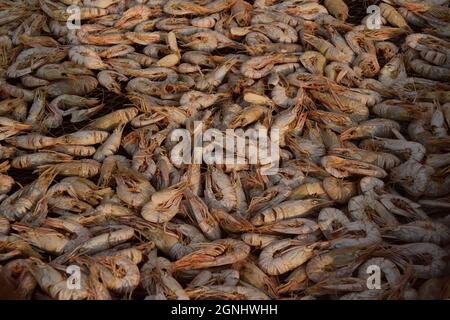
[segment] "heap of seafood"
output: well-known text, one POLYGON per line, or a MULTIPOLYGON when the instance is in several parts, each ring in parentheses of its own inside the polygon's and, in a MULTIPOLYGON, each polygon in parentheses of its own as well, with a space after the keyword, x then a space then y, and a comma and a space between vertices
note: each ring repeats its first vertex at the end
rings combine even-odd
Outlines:
MULTIPOLYGON (((450 299, 450 9, 448 0, 325 1, 305 0, 0 0, 0 274, 10 295, 20 299, 450 299), (262 172, 274 163, 249 163, 247 154, 239 163, 178 163, 172 156, 177 142, 169 137, 178 128, 195 135, 195 122, 202 122, 202 130, 277 129, 279 133, 277 170, 271 175, 262 172), (379 24, 373 27, 378 18, 365 10, 370 3, 379 9, 379 24)), ((255 136, 247 136, 244 149, 254 143, 255 136)), ((204 148, 213 146, 215 141, 203 141, 204 148)))

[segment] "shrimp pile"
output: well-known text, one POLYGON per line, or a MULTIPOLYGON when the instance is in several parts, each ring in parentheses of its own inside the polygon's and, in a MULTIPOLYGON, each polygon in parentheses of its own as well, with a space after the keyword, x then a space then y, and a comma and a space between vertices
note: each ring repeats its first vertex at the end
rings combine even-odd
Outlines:
MULTIPOLYGON (((0 275, 14 289, 10 295, 24 299, 450 299, 450 9, 448 0, 394 0, 372 1, 381 10, 378 28, 369 27, 376 19, 359 1, 323 0, 0 0, 0 275), (279 131, 277 163, 249 160, 249 153, 237 163, 199 162, 181 163, 173 156, 180 147, 172 134, 182 129, 189 138, 213 129, 220 133, 263 129, 279 131)), ((250 135, 241 148, 249 149, 257 141, 250 135)), ((202 147, 215 148, 219 142, 205 139, 202 147)))

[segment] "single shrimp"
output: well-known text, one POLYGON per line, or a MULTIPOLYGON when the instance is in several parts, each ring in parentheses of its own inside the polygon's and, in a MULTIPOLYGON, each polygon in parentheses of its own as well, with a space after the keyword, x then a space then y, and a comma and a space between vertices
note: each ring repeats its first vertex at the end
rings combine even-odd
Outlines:
POLYGON ((324 190, 330 198, 338 203, 342 204, 347 203, 349 199, 357 193, 357 188, 354 182, 338 178, 332 177, 325 177, 322 184, 324 190))
POLYGON ((187 270, 208 268, 216 266, 221 266, 234 263, 245 259, 248 255, 250 251, 250 247, 241 241, 228 238, 226 239, 221 239, 206 243, 201 243, 192 245, 195 250, 191 253, 174 262, 173 264, 174 270, 187 270))
POLYGON ((221 233, 220 229, 219 224, 211 213, 210 213, 208 208, 201 198, 194 194, 188 189, 186 189, 185 194, 191 208, 191 213, 194 218, 197 222, 199 227, 204 233, 209 240, 215 240, 220 239, 221 233))
POLYGON ((120 73, 115 71, 105 70, 103 70, 98 73, 97 78, 100 84, 108 90, 113 92, 117 94, 121 94, 121 90, 120 86, 118 82, 123 82, 128 80, 128 78, 120 73))
POLYGON ((379 118, 377 119, 373 119, 362 122, 358 125, 350 128, 341 133, 341 140, 345 140, 367 138, 371 138, 372 136, 383 137, 387 138, 393 136, 392 130, 394 129, 398 131, 400 130, 400 125, 396 122, 392 120, 379 118))
POLYGON ((393 249, 400 254, 405 256, 415 262, 411 265, 413 276, 422 279, 428 279, 442 276, 446 267, 445 257, 449 254, 443 249, 437 245, 432 243, 412 243, 408 244, 395 246, 393 249))
POLYGON ((118 256, 97 256, 95 258, 93 268, 96 269, 100 278, 107 288, 116 292, 124 294, 126 293, 130 294, 138 285, 140 281, 140 273, 138 268, 129 258, 118 256))
POLYGON ((84 275, 81 278, 81 289, 75 288, 71 289, 67 287, 67 279, 64 278, 61 273, 49 264, 47 264, 36 258, 29 258, 29 264, 28 262, 29 269, 32 274, 41 288, 43 290, 51 297, 58 300, 82 300, 88 297, 88 293, 84 275))
POLYGON ((221 208, 230 211, 236 207, 237 203, 237 196, 236 191, 231 182, 230 177, 221 170, 215 167, 210 167, 205 181, 205 201, 208 206, 212 208, 221 208))
POLYGON ((11 167, 19 169, 31 169, 36 168, 41 165, 57 163, 66 161, 74 159, 70 156, 62 153, 54 152, 41 152, 37 153, 32 153, 18 156, 14 158, 11 162, 11 167))
POLYGON ((215 70, 208 74, 203 77, 196 85, 197 90, 210 90, 215 87, 219 86, 229 71, 239 60, 232 58, 223 63, 222 65, 218 66, 215 70))
POLYGON ((183 193, 186 187, 186 182, 181 182, 171 186, 167 188, 163 189, 157 191, 152 194, 149 201, 142 207, 141 214, 144 219, 156 223, 165 223, 169 221, 179 212, 179 208, 181 201, 183 197, 183 193))
POLYGON ((290 200, 282 202, 280 204, 270 208, 263 210, 254 216, 251 221, 255 226, 259 226, 264 225, 269 223, 291 218, 298 217, 303 217, 320 208, 330 205, 332 202, 327 200, 319 199, 307 199, 303 200, 290 200))
POLYGON ((352 175, 365 175, 383 178, 387 176, 387 172, 381 168, 371 164, 360 161, 347 159, 336 156, 325 156, 321 158, 321 163, 325 170, 330 174, 336 178, 343 178, 348 177, 352 175))
POLYGON ((270 275, 278 275, 283 274, 300 266, 310 259, 314 255, 316 246, 315 244, 305 246, 301 241, 289 239, 283 239, 283 240, 271 242, 262 250, 258 260, 259 265, 263 271, 270 275))
POLYGON ((93 159, 94 159, 101 162, 102 161, 108 156, 115 154, 118 150, 120 146, 122 135, 124 129, 124 125, 119 125, 114 129, 112 133, 96 151, 97 152, 93 155, 93 159))
POLYGON ((327 239, 330 240, 336 236, 336 231, 343 227, 346 224, 350 222, 349 218, 340 210, 335 208, 325 208, 320 211, 318 218, 318 225, 320 229, 327 239))
POLYGON ((269 55, 257 57, 253 57, 241 64, 241 73, 248 78, 257 79, 264 77, 269 74, 275 65, 277 63, 281 62, 284 56, 280 54, 276 54, 274 55, 269 55))
POLYGON ((354 220, 359 221, 371 221, 380 226, 384 226, 388 227, 392 226, 396 226, 399 224, 397 220, 394 215, 387 210, 380 201, 371 197, 367 195, 361 195, 353 197, 349 200, 348 205, 348 210, 350 215, 354 220))
POLYGON ((434 243, 438 245, 444 245, 450 241, 450 229, 446 226, 438 222, 428 221, 414 221, 407 224, 397 226, 393 227, 386 227, 381 230, 383 238, 399 240, 403 242, 413 243, 422 242, 427 242, 434 243))
POLYGON ((379 230, 375 223, 364 221, 356 221, 345 224, 340 231, 342 236, 329 241, 328 244, 330 248, 337 248, 360 247, 365 247, 378 244, 382 241, 381 235, 379 230), (358 235, 352 235, 353 232, 358 235))
POLYGON ((345 248, 334 249, 315 256, 307 262, 305 270, 308 278, 314 282, 318 283, 331 278, 339 278, 351 276, 352 274, 365 259, 371 251, 370 249, 359 249, 356 247, 351 247, 345 248))

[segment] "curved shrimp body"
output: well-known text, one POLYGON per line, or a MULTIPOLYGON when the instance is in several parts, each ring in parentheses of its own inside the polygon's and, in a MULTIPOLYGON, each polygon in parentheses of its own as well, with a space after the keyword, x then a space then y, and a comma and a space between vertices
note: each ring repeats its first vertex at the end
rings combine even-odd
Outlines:
POLYGON ((310 259, 315 254, 315 245, 304 245, 301 241, 289 239, 283 239, 285 240, 275 241, 266 246, 261 252, 257 262, 263 271, 270 275, 278 275, 283 274, 300 266, 310 259))
POLYGON ((115 227, 116 229, 93 237, 76 247, 73 251, 69 253, 71 255, 75 253, 88 254, 92 254, 100 252, 127 241, 134 237, 135 232, 133 228, 125 226, 121 226, 119 227, 115 227))
POLYGON ((206 177, 205 186, 205 202, 213 208, 219 208, 224 209, 228 212, 235 208, 237 204, 237 194, 235 189, 229 176, 222 171, 222 170, 215 167, 211 167, 206 177))
POLYGON ((243 63, 242 63, 240 71, 245 76, 252 79, 259 79, 268 75, 276 64, 282 61, 284 55, 278 54, 273 55, 269 55, 257 57, 253 57, 243 63))
POLYGON ((304 200, 293 200, 285 201, 271 208, 266 209, 260 212, 253 217, 251 221, 255 226, 259 226, 278 221, 286 219, 305 216, 309 214, 315 210, 327 206, 333 202, 321 199, 306 199, 304 200))
POLYGON ((140 281, 140 273, 138 267, 128 258, 120 256, 98 256, 93 267, 97 270, 100 278, 107 288, 119 293, 131 293, 138 285, 140 281))
POLYGON ((325 170, 330 174, 336 178, 343 178, 348 177, 352 175, 363 175, 376 177, 383 178, 387 176, 387 172, 379 167, 365 162, 355 160, 351 160, 343 158, 336 156, 325 156, 321 158, 321 163, 325 170))
POLYGON ((67 286, 67 281, 61 274, 61 273, 51 266, 35 258, 30 258, 28 265, 31 273, 34 277, 41 288, 54 299, 63 300, 82 300, 87 298, 88 294, 87 287, 85 281, 83 284, 83 276, 82 278, 81 289, 73 288, 75 289, 69 289, 67 286))
POLYGON ((248 233, 243 233, 241 236, 241 240, 247 244, 252 247, 260 248, 264 248, 265 247, 271 243, 278 240, 281 240, 281 237, 276 235, 266 234, 255 233, 247 232, 248 233))
POLYGON ((450 52, 450 47, 447 41, 444 40, 430 34, 418 33, 414 33, 416 34, 411 34, 406 37, 405 42, 408 46, 420 52, 425 51, 423 52, 433 51, 438 52, 446 56, 447 62, 450 52))
POLYGON ((380 226, 396 226, 399 224, 395 216, 386 209, 381 202, 367 195, 360 195, 350 199, 348 206, 349 213, 352 218, 356 220, 367 221, 371 221, 375 223, 380 226))
POLYGON ((428 279, 442 276, 446 266, 445 257, 449 255, 447 251, 437 245, 432 243, 412 243, 408 244, 395 246, 395 250, 401 254, 417 262, 411 265, 413 276, 423 279, 428 279))
POLYGON ((341 112, 348 116, 351 120, 356 121, 363 121, 368 119, 369 115, 369 110, 367 107, 367 102, 358 101, 357 96, 354 92, 350 92, 347 94, 344 92, 338 92, 335 94, 328 92, 324 92, 316 90, 310 90, 311 95, 316 99, 323 103, 327 108, 333 111, 341 112))
POLYGON ((16 57, 16 61, 6 70, 6 75, 11 78, 20 77, 31 73, 36 69, 47 63, 56 63, 64 59, 67 55, 67 50, 63 48, 58 48, 39 47, 35 48, 27 49, 23 51, 16 57))
POLYGON ((416 73, 423 77, 439 81, 450 81, 450 70, 447 68, 433 65, 421 59, 414 59, 408 62, 408 66, 416 73))
POLYGON ((35 207, 38 202, 45 194, 56 174, 52 168, 43 172, 35 181, 14 193, 0 203, 0 210, 3 216, 12 221, 20 220, 26 216, 35 207))
POLYGON ((100 56, 93 50, 85 46, 73 46, 69 51, 69 58, 73 61, 90 69, 104 69, 108 67, 102 60, 100 56))
POLYGON ((376 152, 374 151, 355 148, 333 148, 331 152, 341 156, 350 159, 361 161, 375 165, 379 167, 387 170, 399 165, 402 161, 397 157, 389 153, 381 152, 376 152))
POLYGON ((293 219, 284 220, 260 227, 256 229, 256 231, 266 233, 272 233, 289 234, 298 235, 317 234, 319 230, 318 224, 314 221, 310 219, 300 218, 291 218, 293 219))
POLYGON ((276 279, 268 275, 262 271, 254 261, 248 259, 239 264, 239 269, 238 276, 237 280, 241 280, 257 288, 273 298, 278 297, 277 291, 277 287, 278 283, 276 279))
POLYGON ((238 61, 237 59, 233 58, 231 58, 223 63, 221 66, 219 66, 213 71, 205 76, 201 81, 196 84, 196 88, 199 90, 204 90, 209 89, 209 90, 220 85, 220 84, 223 80, 228 72, 238 61))
POLYGON ((226 239, 221 239, 206 243, 200 243, 191 246, 198 249, 176 261, 172 264, 175 270, 187 270, 208 268, 230 264, 243 260, 247 257, 250 251, 250 246, 241 241, 228 238, 226 239))
POLYGON ((367 249, 360 249, 351 247, 349 248, 344 248, 336 249, 314 256, 306 265, 306 273, 308 278, 317 283, 332 278, 350 277, 354 270, 356 270, 364 257, 367 253, 367 249))
POLYGON ((450 229, 446 226, 438 222, 428 221, 414 221, 407 224, 393 227, 389 227, 382 229, 382 234, 383 238, 393 239, 409 243, 426 242, 434 243, 438 245, 444 245, 450 241, 450 229))
POLYGON ((34 133, 29 134, 17 136, 5 139, 6 142, 14 146, 25 149, 31 150, 35 150, 56 145, 58 142, 58 138, 49 137, 34 133))
POLYGON ((128 80, 128 78, 120 73, 118 72, 107 70, 103 70, 98 73, 97 78, 100 84, 108 90, 113 92, 117 94, 121 94, 121 89, 119 83, 117 82, 123 82, 128 80))
POLYGON ((311 45, 324 55, 327 60, 340 62, 347 63, 351 62, 352 58, 353 57, 346 54, 338 49, 328 41, 322 39, 309 34, 303 34, 303 40, 307 43, 311 45))
POLYGON ((385 278, 387 283, 391 289, 396 287, 400 283, 402 276, 399 269, 395 263, 389 259, 381 257, 375 257, 368 260, 359 267, 358 273, 358 277, 362 278, 362 279, 366 280, 371 275, 367 271, 369 267, 374 265, 379 267, 382 274, 383 278, 385 278))
POLYGON ((24 225, 16 224, 12 226, 13 230, 17 231, 27 242, 40 249, 53 254, 59 255, 63 253, 64 248, 67 244, 69 240, 62 234, 51 229, 47 228, 31 228, 24 225))
POLYGON ((110 131, 120 125, 124 125, 133 119, 138 113, 138 109, 134 107, 122 109, 110 113, 94 120, 86 127, 89 129, 93 129, 110 131))
POLYGON ((65 94, 75 95, 80 96, 87 96, 91 92, 97 88, 98 82, 96 78, 89 76, 80 76, 73 79, 66 79, 57 81, 50 84, 47 88, 47 92, 50 96, 55 97, 65 94))
POLYGON ((370 147, 378 149, 381 148, 391 151, 400 155, 407 159, 407 160, 412 159, 416 161, 420 161, 424 158, 426 153, 426 149, 421 143, 412 141, 399 140, 395 139, 380 138, 376 138, 371 140, 361 142, 364 144, 370 144, 370 147))
POLYGON ((124 127, 124 125, 120 125, 114 129, 112 133, 105 141, 97 150, 93 157, 94 159, 98 161, 102 161, 108 156, 115 154, 118 150, 119 149, 123 131, 124 127))
POLYGON ((350 222, 349 218, 340 210, 335 208, 325 208, 320 211, 318 218, 318 225, 320 229, 327 239, 331 239, 336 236, 336 231, 343 227, 346 224, 350 222))
POLYGON ((346 4, 343 0, 324 0, 324 5, 331 14, 332 15, 336 18, 342 21, 346 21, 348 17, 348 8, 346 4))
POLYGON ((179 212, 179 208, 181 201, 183 197, 183 193, 186 186, 185 182, 181 182, 165 189, 159 190, 155 192, 151 195, 150 200, 142 207, 141 214, 143 218, 151 222, 158 223, 165 223, 169 221, 179 212))
POLYGON ((334 177, 326 177, 323 181, 323 187, 325 191, 330 198, 338 203, 347 203, 349 199, 357 193, 356 187, 355 183, 351 181, 347 181, 343 179, 339 179, 334 177))
POLYGON ((401 187, 409 194, 414 196, 418 196, 422 195, 425 191, 431 179, 431 175, 434 173, 434 169, 430 166, 424 165, 413 159, 410 159, 405 162, 391 170, 390 177, 393 182, 398 182, 401 187))
POLYGON ((64 144, 75 145, 93 145, 104 142, 108 138, 109 134, 108 132, 96 130, 82 130, 66 135, 62 136, 58 138, 58 143, 64 144))
POLYGON ((185 194, 190 205, 192 214, 197 222, 199 227, 204 233, 208 239, 213 240, 220 239, 221 233, 220 229, 219 224, 211 213, 210 213, 208 208, 201 198, 191 192, 190 190, 186 190, 185 194))
POLYGON ((400 131, 400 125, 395 121, 387 119, 372 119, 360 123, 360 124, 355 127, 350 128, 341 133, 341 139, 344 140, 359 139, 366 138, 370 138, 374 136, 380 137, 384 137, 388 138, 392 136, 392 129, 400 131))
POLYGON ((382 240, 380 232, 378 228, 374 223, 366 221, 356 221, 345 224, 342 230, 342 236, 333 240, 329 241, 330 248, 339 248, 358 247, 362 248, 371 246, 380 243, 382 240), (355 236, 350 234, 353 232, 362 233, 363 231, 364 235, 362 236, 355 236))
POLYGON ((155 190, 147 179, 146 179, 140 174, 134 170, 126 167, 118 162, 118 172, 114 176, 117 186, 117 196, 123 201, 129 205, 135 207, 140 207, 147 203, 151 195, 155 190))

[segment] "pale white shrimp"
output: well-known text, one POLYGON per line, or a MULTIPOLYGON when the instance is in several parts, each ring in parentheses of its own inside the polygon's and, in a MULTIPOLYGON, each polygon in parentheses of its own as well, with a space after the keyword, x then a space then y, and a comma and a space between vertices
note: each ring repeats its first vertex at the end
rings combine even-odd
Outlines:
POLYGON ((337 248, 360 247, 365 247, 378 244, 382 241, 381 235, 379 230, 377 226, 373 223, 368 221, 356 221, 345 224, 341 230, 343 235, 328 242, 331 248, 337 248), (357 236, 351 234, 355 231, 358 235, 361 231, 365 234, 357 236))
POLYGON ((448 252, 434 243, 411 243, 409 244, 394 246, 394 250, 412 260, 413 264, 411 266, 414 277, 425 279, 442 276, 446 267, 445 257, 448 257, 448 252))
POLYGON ((211 213, 210 213, 208 208, 201 198, 193 194, 190 190, 186 190, 185 193, 187 200, 190 204, 191 210, 192 215, 197 222, 199 227, 204 233, 208 239, 213 240, 220 239, 221 235, 219 224, 211 213))
POLYGON ((365 249, 361 249, 357 247, 349 247, 347 248, 341 248, 323 252, 313 257, 306 265, 306 270, 307 278, 317 283, 332 278, 349 277, 361 263, 371 250, 365 249))
POLYGON ((229 211, 235 208, 237 204, 237 197, 235 189, 231 181, 230 177, 221 170, 215 167, 211 167, 206 177, 205 186, 205 201, 210 207, 215 208, 222 208, 229 211))
POLYGON ((112 290, 119 293, 130 293, 138 286, 140 279, 140 273, 138 268, 129 258, 118 256, 97 256, 95 258, 95 262, 93 266, 97 271, 102 281, 108 289, 112 290))
POLYGON ((258 261, 259 267, 269 275, 278 275, 283 274, 300 266, 310 259, 314 255, 316 246, 314 245, 304 245, 301 241, 289 239, 283 239, 283 240, 271 242, 261 252, 258 261))
POLYGON ((164 189, 159 190, 153 193, 152 194, 149 201, 142 207, 141 214, 143 218, 151 222, 158 223, 164 223, 169 221, 179 212, 179 208, 181 201, 183 197, 183 192, 186 187, 186 182, 181 182, 164 189))
POLYGON ((30 258, 28 264, 30 271, 41 288, 54 299, 63 300, 82 300, 87 298, 88 292, 85 278, 82 274, 81 281, 81 288, 72 288, 72 289, 67 286, 67 279, 58 271, 50 265, 45 263, 38 259, 34 258, 30 258))
POLYGON ((119 83, 117 82, 123 82, 128 80, 128 78, 120 73, 115 71, 107 70, 103 70, 98 73, 97 78, 100 84, 110 91, 115 92, 113 93, 119 94, 121 93, 121 89, 119 83))
POLYGON ((335 235, 336 231, 343 227, 346 224, 350 222, 349 218, 340 210, 335 208, 325 208, 320 211, 318 218, 318 225, 320 229, 328 240, 332 239, 335 235))
POLYGON ((414 221, 407 224, 392 227, 382 228, 382 234, 383 238, 393 239, 411 243, 422 242, 429 242, 434 243, 438 245, 444 245, 450 241, 450 229, 446 226, 438 222, 428 221, 414 221))
POLYGON ((410 219, 427 220, 429 219, 428 215, 422 210, 419 204, 407 198, 395 194, 385 193, 379 197, 380 200, 387 209, 392 212, 396 214, 404 216, 410 219))
POLYGON ((283 239, 280 236, 267 234, 253 233, 248 232, 246 233, 241 234, 241 240, 250 246, 258 248, 263 248, 275 241, 283 239))
POLYGON ((413 159, 410 159, 405 162, 391 170, 390 177, 393 182, 398 182, 400 186, 404 188, 407 193, 413 196, 418 196, 422 195, 425 191, 433 173, 434 173, 434 169, 430 166, 424 165, 413 159))
POLYGON ((384 183, 383 181, 377 178, 373 177, 363 177, 360 182, 360 188, 363 193, 366 194, 376 197, 381 194, 383 193, 384 183))
POLYGON ((108 65, 104 63, 99 55, 93 50, 85 46, 73 46, 69 51, 69 56, 71 60, 81 65, 83 65, 89 69, 106 69, 108 65))
POLYGON ((366 280, 370 277, 370 273, 366 272, 368 271, 370 266, 375 266, 379 267, 381 272, 390 288, 392 289, 399 285, 402 276, 399 269, 395 263, 387 258, 380 257, 376 257, 368 260, 359 267, 358 272, 358 277, 362 278, 362 279, 366 280))
POLYGON ((325 207, 333 202, 321 199, 306 199, 304 200, 293 200, 285 201, 273 207, 263 210, 254 216, 251 221, 255 226, 259 226, 278 221, 291 218, 298 217, 303 217, 311 213, 315 210, 325 207))
POLYGON ((425 147, 419 142, 402 140, 395 139, 379 138, 378 137, 373 140, 375 146, 383 148, 399 154, 400 155, 405 156, 406 160, 411 159, 418 161, 422 161, 425 155, 426 151, 425 147))
POLYGON ((124 129, 124 125, 119 125, 105 141, 97 150, 95 154, 93 155, 93 159, 97 160, 98 161, 102 161, 108 156, 115 154, 118 150, 120 146, 122 135, 124 129))
POLYGON ((365 195, 360 195, 354 197, 349 200, 348 205, 348 210, 351 217, 355 220, 367 221, 371 221, 375 223, 380 226, 395 226, 399 224, 395 216, 386 209, 381 202, 369 196, 365 195))
POLYGON ((185 270, 200 269, 226 265, 238 262, 244 260, 250 252, 250 248, 248 245, 241 241, 229 238, 225 238, 206 243, 201 243, 190 245, 196 250, 173 263, 174 270, 185 270))
POLYGON ((113 228, 117 230, 112 230, 93 237, 78 246, 71 251, 70 256, 76 253, 87 254, 91 254, 100 252, 127 241, 133 238, 135 234, 135 232, 133 228, 125 226, 118 226, 113 228))

